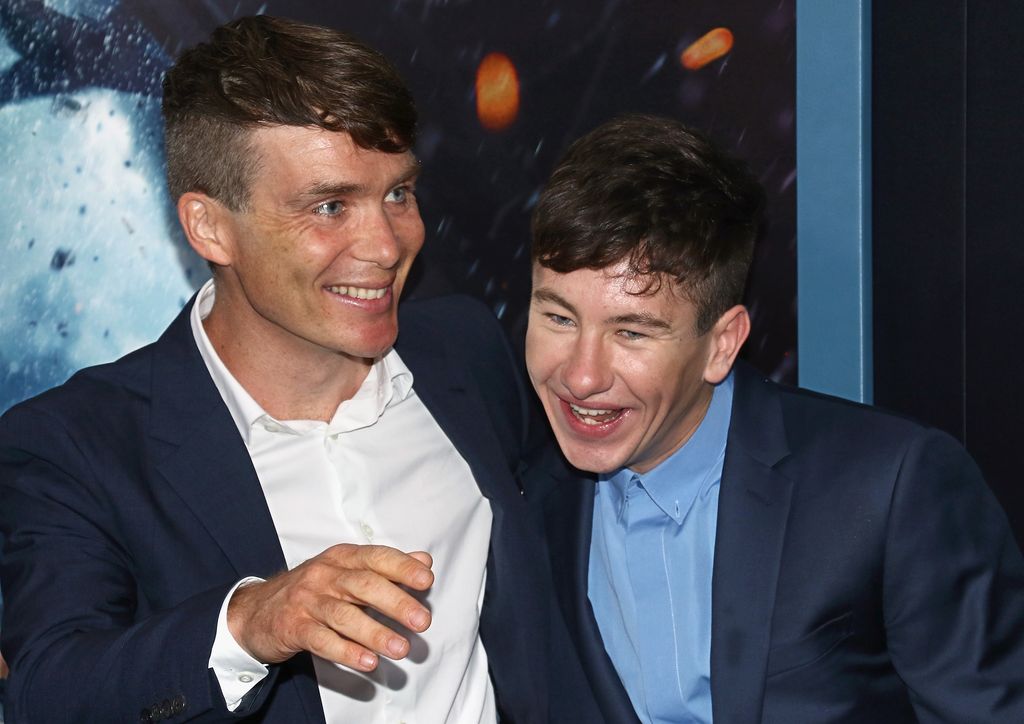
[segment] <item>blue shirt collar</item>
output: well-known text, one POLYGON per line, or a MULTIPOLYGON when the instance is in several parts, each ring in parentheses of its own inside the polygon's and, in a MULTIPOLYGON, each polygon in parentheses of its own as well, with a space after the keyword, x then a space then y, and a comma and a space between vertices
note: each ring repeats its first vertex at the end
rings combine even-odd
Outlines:
POLYGON ((633 487, 640 487, 666 515, 680 525, 699 496, 704 496, 719 482, 730 424, 733 393, 733 376, 731 372, 726 380, 714 388, 711 402, 704 418, 688 441, 668 458, 652 470, 642 475, 625 467, 601 478, 608 481, 606 487, 613 500, 621 504, 631 493, 633 487))

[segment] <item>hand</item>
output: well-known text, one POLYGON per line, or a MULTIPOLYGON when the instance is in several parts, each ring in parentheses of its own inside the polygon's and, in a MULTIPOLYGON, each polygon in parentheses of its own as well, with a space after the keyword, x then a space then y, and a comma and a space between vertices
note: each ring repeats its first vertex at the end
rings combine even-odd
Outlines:
POLYGON ((235 591, 228 605, 228 627, 236 641, 253 657, 267 665, 284 661, 300 651, 308 651, 325 659, 366 672, 377 666, 379 654, 395 659, 402 659, 409 651, 409 641, 367 614, 363 608, 370 608, 408 629, 417 632, 426 631, 431 619, 430 612, 402 587, 424 592, 433 584, 432 559, 426 552, 405 553, 385 546, 339 544, 306 561, 294 569, 266 581, 242 586, 235 591))

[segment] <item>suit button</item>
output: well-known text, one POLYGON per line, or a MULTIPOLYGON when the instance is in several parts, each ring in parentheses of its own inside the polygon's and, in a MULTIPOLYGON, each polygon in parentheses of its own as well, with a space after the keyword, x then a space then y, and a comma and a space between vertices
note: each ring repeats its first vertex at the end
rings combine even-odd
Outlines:
POLYGON ((186 706, 186 700, 184 695, 179 695, 174 698, 173 703, 173 713, 176 714, 183 712, 186 706))

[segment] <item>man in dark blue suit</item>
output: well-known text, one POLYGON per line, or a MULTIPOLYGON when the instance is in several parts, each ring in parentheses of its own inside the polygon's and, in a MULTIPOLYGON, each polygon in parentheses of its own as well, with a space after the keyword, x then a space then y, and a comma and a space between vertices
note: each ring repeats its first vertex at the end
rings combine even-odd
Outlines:
POLYGON ((529 374, 568 462, 598 479, 562 478, 548 488, 544 502, 551 555, 563 611, 603 717, 607 722, 814 722, 1024 722, 1024 561, 999 507, 966 452, 946 434, 864 406, 774 384, 735 360, 751 325, 741 301, 761 212, 763 191, 745 168, 675 121, 641 116, 611 121, 576 142, 556 169, 534 212, 533 287, 527 342, 529 374))
POLYGON ((529 530, 521 485, 528 434, 524 391, 500 329, 485 308, 462 298, 396 305, 411 264, 425 239, 414 190, 419 166, 411 153, 417 116, 407 89, 385 58, 342 32, 267 17, 233 21, 179 59, 165 78, 163 97, 169 184, 186 237, 214 274, 158 341, 113 363, 82 371, 62 386, 9 410, 0 423, 0 521, 6 541, 1 570, 5 602, 2 649, 11 668, 5 712, 9 723, 188 720, 493 722, 554 720, 567 691, 545 671, 552 613, 543 549, 529 530), (561 690, 549 711, 549 686, 561 690))

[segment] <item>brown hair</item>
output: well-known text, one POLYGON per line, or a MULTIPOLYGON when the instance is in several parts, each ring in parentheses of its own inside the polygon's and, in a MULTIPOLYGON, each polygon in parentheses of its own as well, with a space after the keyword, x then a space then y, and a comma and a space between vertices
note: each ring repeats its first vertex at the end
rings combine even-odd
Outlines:
POLYGON ((540 196, 532 218, 534 261, 561 274, 581 269, 602 269, 627 259, 629 274, 650 279, 641 294, 655 291, 666 278, 697 308, 697 334, 706 333, 726 310, 741 301, 759 228, 764 199, 763 189, 742 163, 722 153, 704 136, 674 120, 652 116, 630 115, 605 123, 572 144, 540 196))
POLYGON ((173 200, 190 191, 202 191, 236 211, 247 206, 250 180, 261 162, 251 143, 251 131, 261 125, 307 126, 348 133, 359 147, 396 154, 410 149, 415 141, 416 112, 410 92, 391 64, 379 53, 341 31, 267 16, 241 18, 216 29, 209 40, 184 52, 163 80, 163 110, 168 183, 173 200))

